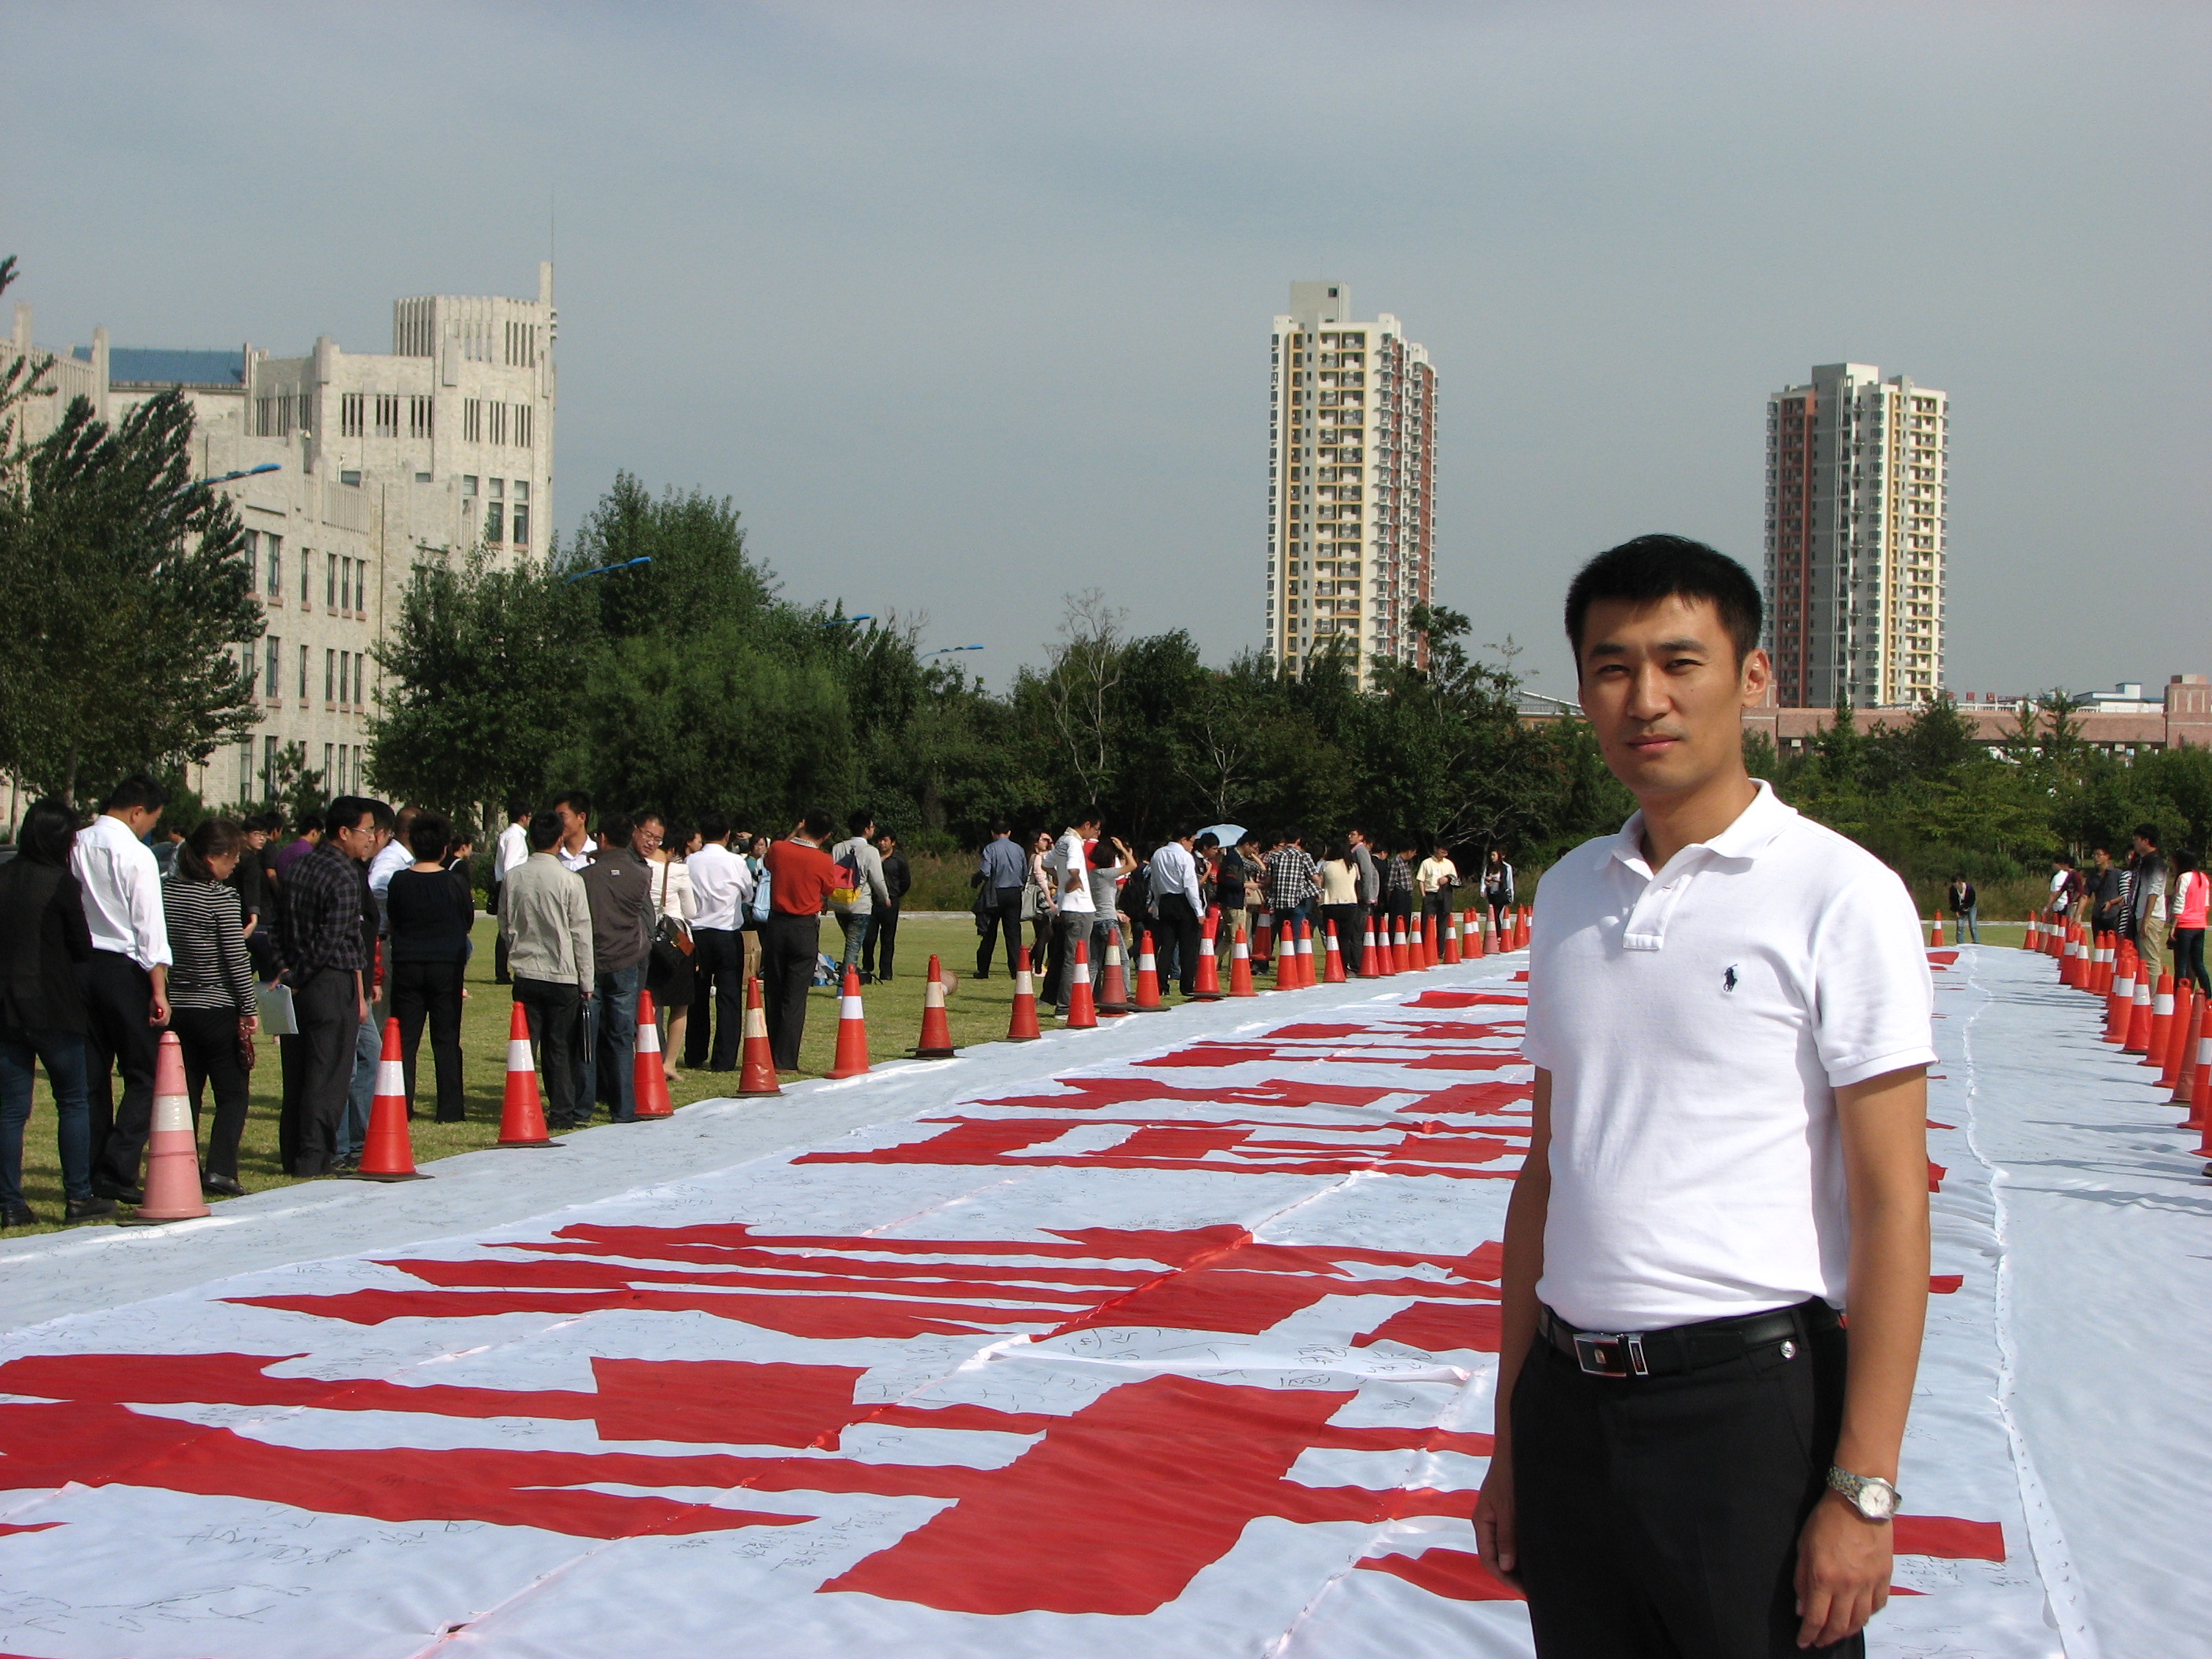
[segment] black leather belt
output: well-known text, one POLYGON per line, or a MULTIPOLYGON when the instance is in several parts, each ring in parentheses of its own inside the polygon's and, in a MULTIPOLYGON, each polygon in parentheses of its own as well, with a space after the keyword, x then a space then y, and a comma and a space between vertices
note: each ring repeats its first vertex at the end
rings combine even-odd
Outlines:
POLYGON ((1539 1305, 1539 1333, 1549 1344, 1589 1375, 1615 1379, 1680 1375, 1741 1358, 1752 1350, 1779 1344, 1791 1348, 1783 1357, 1793 1358, 1814 1333, 1833 1329, 1840 1322, 1835 1310, 1816 1297, 1795 1306, 1762 1313, 1639 1333, 1580 1332, 1559 1319, 1547 1306, 1539 1305))

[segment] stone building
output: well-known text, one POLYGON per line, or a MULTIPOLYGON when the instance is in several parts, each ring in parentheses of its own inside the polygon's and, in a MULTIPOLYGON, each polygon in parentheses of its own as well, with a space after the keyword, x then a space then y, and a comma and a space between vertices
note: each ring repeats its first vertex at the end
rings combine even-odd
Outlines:
POLYGON ((465 556, 480 546, 495 561, 544 553, 550 532, 556 395, 552 266, 540 264, 536 297, 429 296, 396 301, 390 353, 349 353, 325 336, 304 356, 276 357, 249 343, 233 351, 114 348, 102 328, 89 344, 59 349, 33 345, 30 307, 20 304, 0 356, 51 355, 50 395, 30 401, 21 436, 36 439, 80 396, 106 420, 174 386, 182 388, 196 409, 196 463, 237 501, 267 626, 252 656, 262 717, 252 733, 218 751, 188 780, 210 803, 261 799, 289 744, 333 794, 368 787, 366 724, 380 681, 374 649, 397 622, 402 599, 418 564, 465 556))

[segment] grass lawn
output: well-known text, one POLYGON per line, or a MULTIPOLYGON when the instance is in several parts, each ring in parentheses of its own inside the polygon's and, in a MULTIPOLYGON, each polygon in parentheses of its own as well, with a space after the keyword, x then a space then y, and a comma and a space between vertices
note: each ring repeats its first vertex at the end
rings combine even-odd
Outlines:
MULTIPOLYGON (((947 1008, 956 1047, 1003 1039, 1010 1020, 1012 986, 1001 963, 988 982, 972 979, 977 935, 965 915, 941 920, 915 916, 901 921, 895 981, 865 988, 871 1054, 877 1061, 900 1056, 917 1042, 929 955, 936 951, 958 981, 947 1008)), ((479 918, 462 1024, 467 1121, 448 1125, 434 1122, 433 1066, 426 1034, 419 1057, 416 1120, 410 1128, 417 1163, 486 1147, 497 1139, 512 1003, 507 989, 493 982, 495 921, 479 918)), ((276 1038, 262 1037, 240 1160, 240 1179, 249 1193, 293 1182, 277 1164, 277 1121, 282 1077, 276 1038)), ((42 1221, 39 1231, 58 1229, 64 1204, 51 1100, 41 1076, 24 1144, 24 1197, 42 1221)), ((822 1075, 833 1063, 838 999, 826 986, 812 991, 799 1072, 783 1073, 784 1080, 822 1075)), ((686 1072, 670 1087, 677 1107, 732 1091, 737 1074, 686 1072)), ((823 919, 824 949, 836 950, 841 934, 834 919, 823 919)))

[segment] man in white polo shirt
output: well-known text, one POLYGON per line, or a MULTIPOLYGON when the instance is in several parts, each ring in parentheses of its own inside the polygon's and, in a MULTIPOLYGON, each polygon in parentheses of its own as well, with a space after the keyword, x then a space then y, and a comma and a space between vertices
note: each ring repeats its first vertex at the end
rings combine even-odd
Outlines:
POLYGON ((1739 716, 1769 685, 1758 590, 1742 567, 1698 543, 1652 535, 1599 555, 1574 580, 1566 605, 1582 697, 1609 766, 1640 801, 1621 833, 1577 848, 1543 875, 1536 902, 1525 1049, 1536 1071, 1530 1148, 1506 1222, 1496 1450, 1475 1519, 1484 1559, 1525 1590, 1542 1659, 1741 1659, 1802 1651, 1862 1655, 1863 1624, 1887 1601, 1899 1452, 1924 1321, 1929 1253, 1924 1123, 1931 992, 1915 909, 1899 878, 1858 846, 1798 815, 1745 770, 1739 716))

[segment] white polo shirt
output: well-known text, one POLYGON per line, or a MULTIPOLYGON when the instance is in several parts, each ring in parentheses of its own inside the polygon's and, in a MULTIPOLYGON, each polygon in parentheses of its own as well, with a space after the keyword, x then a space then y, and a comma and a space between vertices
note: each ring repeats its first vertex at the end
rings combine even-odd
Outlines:
POLYGON ((1849 1216, 1834 1090, 1930 1061, 1931 982, 1914 904, 1899 878, 1867 851, 1784 805, 1762 781, 1755 800, 1717 837, 1684 848, 1656 875, 1642 854, 1640 812, 1616 836, 1585 842, 1543 875, 1535 904, 1524 1051, 1552 1076, 1549 1210, 1538 1297, 1576 1328, 1605 1332, 1643 1331, 1784 1307, 1815 1296, 1844 1305, 1849 1216))

